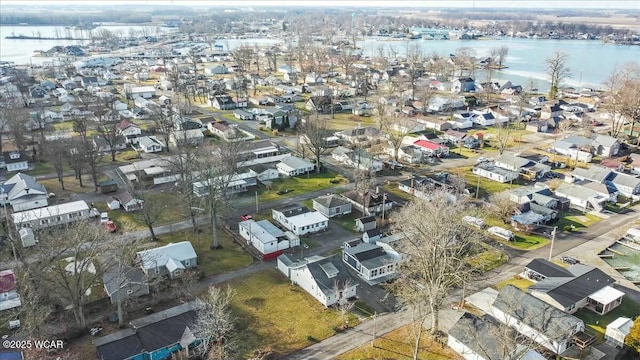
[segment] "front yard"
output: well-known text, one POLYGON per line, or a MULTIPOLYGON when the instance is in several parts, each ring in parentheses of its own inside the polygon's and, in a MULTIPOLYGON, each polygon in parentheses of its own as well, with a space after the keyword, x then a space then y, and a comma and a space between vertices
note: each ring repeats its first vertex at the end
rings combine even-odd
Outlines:
POLYGON ((333 187, 346 183, 347 180, 333 172, 327 171, 328 172, 316 173, 294 177, 290 177, 274 180, 269 187, 260 186, 258 193, 258 200, 261 202, 276 200, 292 196, 333 187))
MULTIPOLYGON (((363 359, 409 359, 413 358, 414 342, 415 337, 411 325, 406 325, 378 337, 377 337, 373 345, 368 342, 354 349, 340 355, 336 359, 340 360, 363 359)), ((418 355, 419 359, 441 360, 454 359, 460 359, 459 355, 449 348, 443 346, 429 337, 428 331, 424 331, 421 338, 421 344, 418 355)))
POLYGON ((479 186, 479 193, 478 197, 481 198, 487 197, 493 194, 518 187, 521 184, 519 180, 514 180, 513 183, 501 183, 472 173, 472 167, 462 167, 454 169, 449 169, 450 173, 463 177, 467 185, 473 194, 479 186))
POLYGON ((253 258, 236 243, 232 239, 227 233, 222 230, 217 231, 220 238, 221 249, 211 250, 209 246, 212 242, 211 226, 202 226, 203 231, 198 233, 188 230, 159 235, 159 242, 153 242, 150 241, 145 244, 145 248, 151 248, 165 245, 169 243, 175 243, 187 240, 191 242, 198 257, 198 265, 196 269, 208 277, 214 275, 244 268, 252 264, 253 258))
POLYGON ((534 250, 542 247, 548 244, 550 240, 543 236, 535 234, 527 234, 517 231, 510 225, 505 223, 499 219, 492 217, 483 217, 484 220, 487 227, 498 226, 510 230, 515 234, 515 241, 508 241, 492 235, 487 232, 487 236, 505 245, 515 248, 525 250, 534 250))
POLYGON ((573 314, 584 322, 586 327, 592 329, 598 338, 599 342, 603 342, 607 325, 619 317, 627 317, 632 319, 640 314, 640 304, 634 301, 627 296, 625 296, 620 306, 619 306, 610 312, 604 315, 600 315, 587 309, 582 309, 573 314))
POLYGON ((498 283, 493 286, 496 290, 500 290, 508 285, 512 285, 524 291, 525 291, 531 286, 535 283, 531 281, 523 278, 519 276, 515 276, 511 278, 498 283))
MULTIPOLYGON (((230 283, 229 286, 237 292, 232 302, 232 307, 237 317, 239 331, 237 338, 243 354, 250 355, 254 350, 269 348, 281 355, 298 350, 329 337, 334 334, 334 327, 341 326, 341 318, 338 311, 325 308, 315 299, 298 286, 292 286, 290 282, 275 269, 270 269, 230 283)), ((349 325, 355 325, 359 322, 355 316, 349 315, 349 325)))

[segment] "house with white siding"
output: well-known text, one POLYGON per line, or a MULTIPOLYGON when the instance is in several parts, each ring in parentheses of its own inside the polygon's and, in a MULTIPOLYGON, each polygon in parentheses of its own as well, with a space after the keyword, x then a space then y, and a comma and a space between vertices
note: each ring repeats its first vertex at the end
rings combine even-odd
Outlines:
POLYGON ((346 200, 339 195, 333 194, 326 195, 320 196, 312 200, 313 204, 313 208, 321 213, 325 216, 329 218, 345 215, 351 213, 352 206, 350 202, 346 200))
POLYGON ((315 168, 314 164, 301 158, 294 156, 283 157, 276 166, 276 168, 280 174, 288 177, 301 175, 306 174, 313 172, 315 168))
POLYGON ((28 227, 35 230, 89 219, 92 215, 88 205, 85 201, 76 201, 19 212, 12 213, 13 222, 17 231, 24 227, 28 227))
POLYGON ((197 255, 190 241, 183 241, 178 243, 173 243, 143 251, 138 252, 137 256, 143 271, 146 275, 159 276, 168 276, 172 278, 181 276, 185 270, 197 267, 197 255))
POLYGON ((356 289, 358 284, 351 276, 344 266, 338 254, 328 257, 320 257, 316 256, 302 260, 297 260, 287 254, 283 254, 278 257, 277 264, 278 269, 290 279, 293 284, 299 286, 325 306, 328 307, 336 303, 342 299, 350 299, 356 296, 356 289))
POLYGON ((391 279, 397 275, 398 265, 403 260, 403 256, 398 253, 389 245, 380 241, 379 243, 361 243, 355 246, 349 247, 345 246, 343 253, 343 261, 357 273, 360 277, 369 282, 378 283, 386 281, 391 279))
POLYGON ((261 254, 266 255, 279 252, 292 247, 299 246, 300 242, 299 238, 289 231, 284 232, 267 220, 254 221, 254 220, 239 221, 239 233, 248 243, 258 250, 261 254))
POLYGON ((584 332, 585 328, 583 321, 554 307, 535 297, 511 285, 507 285, 500 292, 490 307, 492 316, 499 321, 513 328, 519 333, 556 354, 561 354, 573 344, 577 334, 583 334, 588 337, 584 332))
POLYGON ((326 230, 328 227, 329 219, 318 211, 311 211, 306 207, 299 204, 295 204, 279 209, 272 209, 272 217, 284 227, 299 236, 309 233, 313 233, 326 230))
POLYGON ((42 184, 38 183, 34 177, 22 173, 18 173, 0 185, 0 205, 5 206, 9 204, 14 212, 18 212, 48 206, 48 194, 46 189, 42 184))

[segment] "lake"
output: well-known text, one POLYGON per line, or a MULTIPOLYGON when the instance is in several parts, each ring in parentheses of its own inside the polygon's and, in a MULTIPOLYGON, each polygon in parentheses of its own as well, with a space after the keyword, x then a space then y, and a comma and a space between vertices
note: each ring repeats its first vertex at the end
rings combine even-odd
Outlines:
MULTIPOLYGON (((545 69, 545 59, 551 57, 557 51, 563 51, 570 55, 568 61, 572 74, 562 85, 600 87, 615 68, 630 62, 640 63, 640 46, 607 44, 597 40, 554 40, 506 38, 483 40, 409 40, 371 37, 357 43, 362 49, 364 56, 376 57, 381 46, 387 54, 389 49, 393 49, 398 55, 404 54, 409 47, 418 46, 426 56, 435 53, 445 57, 462 47, 472 48, 476 56, 480 58, 488 56, 492 48, 506 46, 510 49, 504 65, 509 68, 494 72, 494 80, 508 80, 526 87, 531 83, 542 91, 546 91, 549 85, 545 69)), ((55 37, 57 30, 60 35, 65 36, 67 31, 73 36, 83 35, 81 30, 66 30, 62 27, 44 26, 0 26, 0 60, 12 61, 18 64, 40 63, 51 58, 30 58, 35 50, 47 50, 56 45, 80 44, 80 41, 39 40, 7 40, 5 36, 22 34, 32 36, 38 35, 55 37)), ((231 39, 217 41, 227 49, 232 50, 239 46, 255 44, 265 46, 282 42, 276 39, 231 39)), ((128 34, 130 29, 138 30, 145 29, 149 34, 165 33, 176 29, 147 26, 111 25, 103 27, 112 31, 128 34)), ((478 79, 483 80, 483 75, 478 73, 478 79)))

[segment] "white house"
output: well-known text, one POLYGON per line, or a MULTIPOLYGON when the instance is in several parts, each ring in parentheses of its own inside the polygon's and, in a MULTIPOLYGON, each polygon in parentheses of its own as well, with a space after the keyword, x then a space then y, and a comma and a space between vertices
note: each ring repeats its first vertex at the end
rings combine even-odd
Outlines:
POLYGON ((502 289, 491 306, 491 314, 499 321, 510 326, 523 335, 556 354, 561 354, 573 343, 575 335, 584 331, 585 327, 583 321, 554 307, 510 284, 502 289))
POLYGON ((517 179, 519 175, 518 172, 513 171, 502 168, 488 162, 478 164, 472 168, 472 172, 473 174, 503 183, 505 183, 517 179))
POLYGON ((328 307, 343 299, 349 299, 356 296, 356 290, 358 283, 351 277, 337 254, 330 257, 314 257, 298 261, 286 254, 283 254, 278 257, 278 269, 290 279, 292 283, 299 286, 325 306, 328 307))
POLYGON ((266 255, 280 252, 283 250, 300 245, 300 239, 289 231, 284 232, 267 220, 253 221, 255 220, 247 220, 239 223, 239 232, 242 237, 262 254, 266 255))
POLYGON ((140 261, 141 267, 144 273, 148 275, 163 276, 167 275, 171 278, 179 277, 186 269, 197 267, 197 255, 192 245, 189 241, 183 241, 178 243, 170 243, 160 247, 138 252, 137 257, 140 261))
POLYGON ((300 175, 307 174, 311 172, 315 169, 315 165, 305 160, 295 156, 289 156, 280 160, 280 162, 275 166, 279 173, 285 176, 295 176, 300 175))
POLYGON ((615 346, 620 348, 624 346, 624 341, 626 337, 630 332, 631 328, 634 323, 631 319, 624 317, 619 317, 608 325, 607 325, 605 333, 605 340, 609 343, 615 346))
POLYGON ((120 135, 126 138, 126 144, 136 144, 142 132, 140 127, 134 123, 128 120, 122 120, 117 126, 118 132, 120 135))
POLYGON ((393 249, 386 243, 381 242, 376 244, 370 243, 362 243, 352 247, 345 247, 343 253, 343 261, 356 272, 361 277, 369 282, 373 281, 377 282, 386 281, 396 276, 398 265, 402 260, 402 256, 393 249))
POLYGON ((151 86, 137 86, 133 84, 124 84, 123 88, 124 94, 128 99, 134 99, 137 97, 142 97, 146 99, 151 98, 156 95, 156 91, 155 87, 151 86))
POLYGON ((17 171, 28 170, 29 166, 27 157, 25 153, 17 151, 11 151, 9 152, 3 152, 0 161, 0 168, 4 168, 9 172, 13 172, 17 171))
POLYGON ((155 153, 163 151, 164 145, 154 136, 145 136, 138 138, 138 149, 146 153, 155 153))
POLYGON ((350 214, 352 209, 352 206, 350 202, 338 195, 332 194, 327 194, 329 195, 320 196, 312 200, 313 204, 313 208, 321 213, 325 216, 329 218, 336 216, 340 216, 350 214))
POLYGON ((23 227, 29 227, 35 230, 89 219, 92 214, 86 202, 82 201, 76 201, 57 205, 18 212, 12 214, 13 222, 18 230, 23 227))
POLYGON ((199 129, 188 129, 186 130, 175 130, 171 132, 169 141, 176 147, 187 146, 197 146, 203 143, 204 139, 204 133, 199 129))
POLYGON ((275 220, 287 229, 291 231, 296 235, 300 236, 308 233, 312 233, 327 230, 329 221, 327 217, 316 211, 310 211, 307 207, 297 204, 280 209, 272 209, 272 217, 275 220))
POLYGON ((48 206, 48 194, 46 189, 43 185, 38 183, 34 177, 22 173, 18 173, 6 181, 4 184, 0 185, 0 205, 11 205, 14 212, 24 211, 48 206))
POLYGON ((605 208, 605 203, 612 198, 605 185, 587 182, 587 184, 581 184, 575 183, 573 184, 563 183, 556 189, 555 194, 558 196, 566 198, 570 200, 570 206, 585 211, 593 210, 597 211, 601 211, 605 208), (595 187, 602 188, 599 190, 595 187))

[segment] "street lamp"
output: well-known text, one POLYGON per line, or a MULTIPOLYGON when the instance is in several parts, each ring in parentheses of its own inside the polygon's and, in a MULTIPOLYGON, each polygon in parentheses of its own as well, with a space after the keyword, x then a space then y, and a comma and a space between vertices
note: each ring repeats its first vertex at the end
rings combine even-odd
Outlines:
POLYGON ((548 259, 550 262, 552 258, 554 244, 557 230, 557 226, 554 226, 552 231, 551 234, 549 234, 545 232, 544 233, 546 236, 550 237, 551 241, 548 259))

